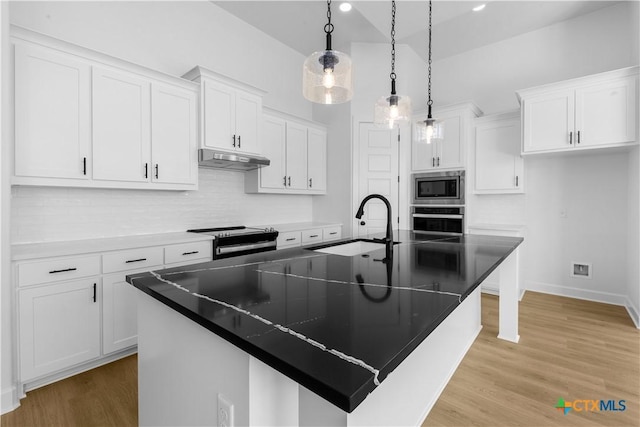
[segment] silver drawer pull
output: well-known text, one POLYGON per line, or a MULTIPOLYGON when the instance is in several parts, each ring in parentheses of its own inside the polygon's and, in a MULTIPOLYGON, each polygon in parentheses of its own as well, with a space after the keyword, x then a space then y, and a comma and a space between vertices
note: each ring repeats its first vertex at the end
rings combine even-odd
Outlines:
POLYGON ((295 241, 296 240, 295 236, 294 238, 289 238, 285 240, 287 241, 295 241))
POLYGON ((195 254, 199 253, 199 251, 191 251, 189 252, 185 252, 182 254, 183 256, 195 254))
POLYGON ((131 263, 144 261, 148 260, 145 258, 138 258, 140 259, 128 260, 124 263, 131 263))
POLYGON ((66 268, 68 269, 54 270, 49 272, 49 274, 53 274, 65 272, 75 271, 78 269, 76 268, 66 268))

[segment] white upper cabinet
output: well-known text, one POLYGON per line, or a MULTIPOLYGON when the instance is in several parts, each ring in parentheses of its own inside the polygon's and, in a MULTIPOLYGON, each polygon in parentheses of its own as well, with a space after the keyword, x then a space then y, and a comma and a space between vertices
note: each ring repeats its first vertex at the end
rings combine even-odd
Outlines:
POLYGON ((474 104, 467 103, 434 109, 435 117, 441 130, 441 138, 435 139, 429 144, 417 139, 416 124, 426 119, 427 115, 423 114, 416 115, 413 120, 412 155, 412 171, 420 171, 462 169, 466 167, 467 139, 471 136, 472 120, 482 113, 474 104))
POLYGON ((315 124, 281 114, 264 114, 262 120, 262 154, 270 160, 270 165, 245 173, 245 191, 249 193, 316 194, 325 194, 327 178, 327 142, 326 131, 315 124))
POLYGON ((98 67, 93 67, 93 95, 92 99, 93 131, 93 179, 100 180, 133 181, 148 182, 148 169, 150 161, 150 152, 151 138, 149 125, 151 110, 149 101, 151 84, 147 81, 129 73, 108 70, 98 67))
POLYGON ((638 66, 520 91, 518 93, 521 103, 523 127, 522 136, 522 152, 526 154, 533 153, 543 153, 581 149, 623 146, 637 141, 638 81, 638 66))
POLYGON ((201 148, 207 148, 255 154, 262 154, 261 140, 262 102, 263 91, 201 67, 195 67, 183 76, 183 78, 200 83, 201 89, 201 148))
POLYGON ((85 180, 89 177, 91 130, 91 68, 89 64, 71 55, 32 45, 15 45, 15 175, 22 177, 48 177, 85 180))
POLYGON ((312 128, 309 128, 308 132, 307 155, 307 171, 308 189, 326 192, 327 178, 327 132, 312 128))
POLYGON ((12 26, 12 38, 15 48, 15 159, 12 185, 29 185, 124 188, 171 190, 197 190, 197 107, 198 85, 83 48, 12 26))
POLYGON ((151 180, 155 183, 197 185, 197 96, 194 92, 180 88, 157 84, 152 85, 151 106, 152 115, 151 126, 152 143, 151 156, 153 167, 151 180))
POLYGON ((524 188, 523 175, 523 160, 520 154, 521 139, 520 118, 519 112, 488 116, 475 119, 474 164, 475 174, 474 178, 475 182, 474 190, 475 194, 495 194, 522 193, 524 188))

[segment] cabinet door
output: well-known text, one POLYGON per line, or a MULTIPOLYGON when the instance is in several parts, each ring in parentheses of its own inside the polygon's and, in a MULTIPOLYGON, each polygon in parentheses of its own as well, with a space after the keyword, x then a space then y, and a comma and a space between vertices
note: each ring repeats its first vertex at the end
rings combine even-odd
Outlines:
POLYGON ((19 291, 19 322, 21 381, 23 382, 58 371, 100 356, 100 309, 98 299, 98 278, 76 281, 27 289, 19 291))
POLYGON ((203 143, 205 147, 234 151, 235 147, 233 137, 235 133, 235 94, 234 90, 224 85, 208 80, 202 80, 204 98, 202 119, 204 123, 204 139, 203 143))
POLYGON ((195 184, 197 180, 197 129, 196 106, 196 94, 190 91, 178 88, 154 84, 152 88, 152 118, 151 122, 152 142, 152 181, 162 183, 185 184, 195 184))
POLYGON ((576 147, 592 146, 633 142, 636 138, 636 77, 629 77, 596 85, 592 87, 576 90, 576 147))
POLYGON ((286 125, 285 121, 274 117, 264 116, 262 127, 263 131, 263 139, 262 143, 263 155, 270 160, 270 165, 259 169, 260 177, 260 187, 264 188, 281 189, 285 188, 286 182, 286 125))
POLYGON ((307 150, 308 148, 307 171, 308 187, 310 190, 321 191, 326 191, 327 165, 327 147, 326 132, 310 128, 308 131, 308 139, 307 150))
POLYGON ((435 162, 436 168, 453 168, 464 167, 464 153, 462 143, 462 120, 460 116, 453 116, 455 117, 443 118, 440 125, 443 129, 443 139, 437 141, 438 148, 435 162))
MULTIPOLYGON (((103 279, 103 294, 102 298, 103 320, 103 353, 108 354, 137 344, 137 319, 136 290, 132 285, 126 282, 126 275, 135 273, 137 271, 128 271, 105 276, 103 279)), ((148 271, 149 270, 139 270, 139 272, 148 271)))
POLYGON ((92 98, 93 110, 93 179, 100 180, 131 181, 148 181, 150 156, 150 83, 127 73, 112 71, 94 67, 92 76, 93 94, 92 98))
POLYGON ((525 99, 523 103, 524 112, 523 119, 523 152, 529 152, 561 150, 571 148, 575 142, 574 127, 574 110, 575 106, 573 89, 533 97, 525 99))
POLYGON ((286 127, 286 164, 287 188, 296 190, 307 189, 307 127, 293 122, 287 122, 286 127))
POLYGON ((237 91, 235 101, 235 121, 236 149, 243 152, 254 153, 261 153, 260 146, 260 138, 261 134, 260 130, 262 106, 262 102, 261 97, 240 91, 237 91))
POLYGON ((15 49, 15 176, 88 179, 91 131, 90 126, 90 96, 91 86, 90 65, 76 60, 73 56, 55 52, 44 48, 16 44, 15 49))
POLYGON ((520 154, 520 120, 510 120, 484 126, 476 127, 475 154, 475 189, 479 192, 489 192, 493 193, 510 192, 522 186, 522 160, 520 154))

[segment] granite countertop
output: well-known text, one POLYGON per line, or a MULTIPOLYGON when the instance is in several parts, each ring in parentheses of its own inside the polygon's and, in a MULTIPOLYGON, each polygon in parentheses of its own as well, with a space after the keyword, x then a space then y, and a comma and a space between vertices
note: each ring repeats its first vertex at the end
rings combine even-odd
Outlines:
POLYGON ((391 259, 385 259, 385 248, 353 256, 334 255, 313 251, 303 247, 260 253, 159 271, 128 276, 127 280, 139 289, 203 326, 347 412, 352 411, 522 242, 522 238, 474 235, 446 237, 395 230, 394 237, 397 242, 391 259))
POLYGON ((94 253, 157 246, 213 240, 213 236, 203 234, 182 232, 153 234, 79 240, 33 243, 15 244, 11 246, 11 255, 12 261, 19 261, 32 259, 62 256, 80 255, 94 253))

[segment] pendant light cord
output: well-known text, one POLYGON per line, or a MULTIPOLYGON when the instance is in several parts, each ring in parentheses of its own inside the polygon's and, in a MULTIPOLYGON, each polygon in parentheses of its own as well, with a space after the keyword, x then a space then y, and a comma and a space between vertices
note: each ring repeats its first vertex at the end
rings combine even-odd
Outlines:
POLYGON ((431 75, 432 67, 431 69, 432 59, 432 43, 431 45, 432 37, 432 4, 431 0, 429 2, 429 12, 428 41, 428 104, 427 102, 428 108, 428 118, 431 118, 431 109, 433 102, 431 98, 431 75))
POLYGON ((396 5, 395 0, 392 0, 392 10, 391 33, 391 70, 390 77, 392 81, 392 94, 395 94, 395 81, 396 77, 395 68, 395 27, 396 5))

